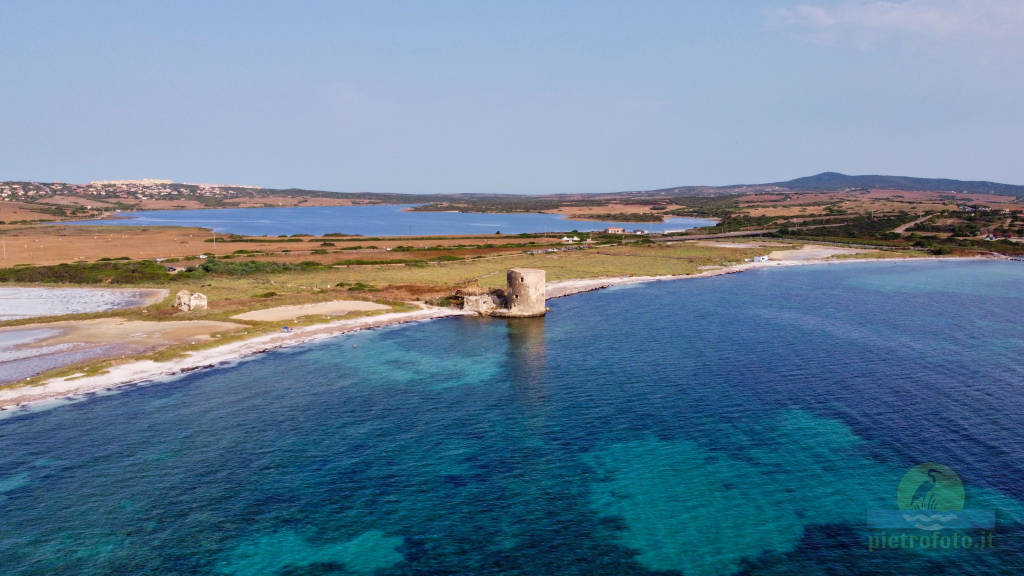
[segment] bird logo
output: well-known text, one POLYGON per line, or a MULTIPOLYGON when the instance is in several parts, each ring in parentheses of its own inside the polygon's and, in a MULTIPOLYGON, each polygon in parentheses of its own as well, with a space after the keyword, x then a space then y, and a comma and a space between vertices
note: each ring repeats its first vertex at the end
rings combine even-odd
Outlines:
POLYGON ((952 521, 957 519, 964 506, 965 498, 963 485, 958 475, 948 467, 937 463, 925 463, 916 466, 905 474, 897 490, 897 504, 907 522, 917 528, 927 530, 939 530, 944 528, 952 521))

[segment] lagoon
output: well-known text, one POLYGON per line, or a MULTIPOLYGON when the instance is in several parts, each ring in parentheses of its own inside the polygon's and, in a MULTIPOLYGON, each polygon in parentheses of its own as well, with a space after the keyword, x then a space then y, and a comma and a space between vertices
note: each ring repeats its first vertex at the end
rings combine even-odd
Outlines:
POLYGON ((365 206, 287 207, 149 211, 119 213, 117 219, 77 222, 73 224, 136 226, 181 226, 209 228, 218 233, 271 236, 299 234, 320 235, 334 233, 374 236, 468 235, 501 233, 506 234, 578 231, 594 231, 613 226, 657 232, 715 225, 715 220, 696 218, 670 218, 663 222, 625 222, 569 220, 557 214, 525 213, 414 212, 406 210, 413 205, 374 205, 365 206))

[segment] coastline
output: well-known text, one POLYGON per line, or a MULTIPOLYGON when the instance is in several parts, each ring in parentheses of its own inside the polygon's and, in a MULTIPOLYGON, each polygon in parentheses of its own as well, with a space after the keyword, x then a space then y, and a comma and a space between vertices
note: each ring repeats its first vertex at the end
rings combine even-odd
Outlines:
POLYGON ((759 269, 768 269, 799 266, 854 263, 891 262, 953 261, 1000 260, 999 258, 985 257, 950 257, 932 256, 912 258, 853 258, 829 260, 783 260, 760 263, 753 262, 713 268, 694 274, 687 275, 631 276, 578 279, 552 282, 547 284, 547 299, 553 299, 616 286, 663 281, 688 279, 707 278, 759 269))
MULTIPOLYGON (((245 358, 277 349, 304 344, 358 331, 401 324, 474 314, 463 310, 422 305, 419 310, 360 317, 296 328, 289 332, 266 334, 216 347, 190 353, 183 357, 163 362, 137 360, 118 365, 101 374, 76 378, 55 378, 37 385, 0 388, 0 412, 23 409, 35 405, 179 376, 195 371, 227 365, 245 358)), ((710 268, 696 274, 682 275, 609 277, 555 281, 547 285, 547 298, 551 299, 618 286, 661 281, 706 278, 760 269, 827 264, 889 262, 999 260, 986 257, 922 257, 912 258, 781 259, 710 268)))
POLYGON ((277 349, 294 346, 368 329, 470 314, 459 310, 424 306, 419 310, 359 317, 295 328, 290 331, 267 334, 190 353, 183 357, 161 362, 150 360, 137 360, 114 366, 102 374, 77 378, 54 378, 38 385, 0 388, 0 411, 16 409, 40 403, 89 394, 181 375, 199 370, 225 365, 252 356, 277 349))

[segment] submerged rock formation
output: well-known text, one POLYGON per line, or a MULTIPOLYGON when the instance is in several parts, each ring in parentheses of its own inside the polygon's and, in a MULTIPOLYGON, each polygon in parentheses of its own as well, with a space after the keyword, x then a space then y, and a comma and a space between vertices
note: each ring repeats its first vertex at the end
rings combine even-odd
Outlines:
POLYGON ((507 271, 507 290, 496 290, 483 294, 463 296, 463 310, 475 312, 481 315, 499 317, 531 317, 546 315, 546 272, 540 269, 514 268, 507 271))

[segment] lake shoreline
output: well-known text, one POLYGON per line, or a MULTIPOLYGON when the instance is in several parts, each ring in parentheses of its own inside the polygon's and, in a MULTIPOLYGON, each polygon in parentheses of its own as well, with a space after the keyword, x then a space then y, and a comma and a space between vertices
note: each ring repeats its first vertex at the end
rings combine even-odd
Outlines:
MULTIPOLYGON (((295 328, 288 332, 266 334, 216 347, 190 353, 186 356, 168 361, 136 360, 115 366, 101 374, 76 378, 55 378, 37 385, 0 388, 0 411, 16 411, 55 401, 78 398, 87 395, 119 388, 177 378, 194 371, 226 366, 263 353, 365 330, 452 317, 474 315, 459 309, 423 306, 418 310, 359 317, 295 328)), ((884 262, 1003 260, 999 258, 975 257, 923 257, 919 258, 850 258, 834 260, 822 259, 795 260, 791 259, 747 263, 711 268, 691 275, 634 276, 576 279, 552 282, 547 285, 547 298, 554 299, 611 287, 662 281, 707 278, 749 271, 811 265, 884 262)))

